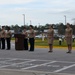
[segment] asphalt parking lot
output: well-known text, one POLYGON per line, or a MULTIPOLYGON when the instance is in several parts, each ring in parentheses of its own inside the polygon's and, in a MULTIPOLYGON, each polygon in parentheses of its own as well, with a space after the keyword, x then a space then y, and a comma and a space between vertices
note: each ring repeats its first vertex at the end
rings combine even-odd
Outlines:
POLYGON ((66 73, 75 74, 75 62, 59 61, 45 60, 31 59, 26 59, 12 58, 13 59, 9 58, 0 58, 0 69, 3 69, 1 70, 6 69, 10 69, 15 70, 13 69, 20 70, 24 70, 37 71, 47 72, 60 73, 66 73))
POLYGON ((41 72, 39 71, 44 72, 59 73, 65 74, 63 73, 70 74, 75 74, 75 52, 74 48, 71 54, 68 54, 66 53, 67 49, 65 48, 54 48, 53 53, 48 53, 48 48, 35 48, 35 51, 34 52, 24 51, 26 50, 21 51, 17 51, 16 52, 15 47, 13 43, 12 46, 11 50, 0 50, 0 69, 5 70, 5 69, 8 70, 19 70, 23 71, 21 70, 25 71, 23 70, 28 71, 34 71, 34 72, 36 71, 41 72))

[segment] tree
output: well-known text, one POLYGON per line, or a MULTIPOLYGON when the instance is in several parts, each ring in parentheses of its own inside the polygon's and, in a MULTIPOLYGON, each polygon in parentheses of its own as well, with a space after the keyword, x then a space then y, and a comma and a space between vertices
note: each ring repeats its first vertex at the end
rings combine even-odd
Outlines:
POLYGON ((65 31, 65 29, 63 23, 61 23, 58 27, 58 34, 60 35, 64 35, 65 31))
POLYGON ((20 27, 16 24, 14 27, 15 34, 16 33, 20 32, 19 31, 19 29, 20 27))
POLYGON ((73 25, 73 33, 75 36, 75 25, 73 25))

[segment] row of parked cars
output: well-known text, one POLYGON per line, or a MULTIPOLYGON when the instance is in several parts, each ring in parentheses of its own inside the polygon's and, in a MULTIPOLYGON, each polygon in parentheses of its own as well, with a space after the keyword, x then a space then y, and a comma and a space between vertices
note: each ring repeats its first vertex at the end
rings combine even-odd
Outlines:
MULTIPOLYGON (((60 38, 64 39, 65 37, 65 35, 54 35, 54 38, 60 38)), ((35 38, 42 38, 42 34, 38 34, 40 35, 36 35, 35 38)), ((48 35, 43 35, 44 38, 48 37, 46 36, 48 35)), ((72 38, 75 39, 75 35, 73 35, 72 38)), ((14 37, 14 34, 12 34, 12 37, 14 37)))
MULTIPOLYGON (((65 37, 65 35, 54 35, 54 38, 60 38, 64 39, 65 37)), ((36 35, 35 37, 38 38, 42 38, 42 37, 41 33, 40 35, 36 35)), ((75 39, 75 35, 73 35, 72 38, 75 39)), ((47 35, 43 35, 43 37, 47 37, 47 35)))

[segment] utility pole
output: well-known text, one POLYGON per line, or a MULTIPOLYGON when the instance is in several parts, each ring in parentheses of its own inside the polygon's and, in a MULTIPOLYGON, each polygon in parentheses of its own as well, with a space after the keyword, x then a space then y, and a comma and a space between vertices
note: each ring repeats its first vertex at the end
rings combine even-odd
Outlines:
POLYGON ((24 25, 25 27, 25 14, 23 14, 24 25))
POLYGON ((65 26, 66 24, 66 15, 64 15, 65 19, 65 26))
POLYGON ((31 19, 30 21, 30 25, 32 25, 31 19))
POLYGON ((74 21, 74 26, 75 24, 75 18, 71 19, 74 21))

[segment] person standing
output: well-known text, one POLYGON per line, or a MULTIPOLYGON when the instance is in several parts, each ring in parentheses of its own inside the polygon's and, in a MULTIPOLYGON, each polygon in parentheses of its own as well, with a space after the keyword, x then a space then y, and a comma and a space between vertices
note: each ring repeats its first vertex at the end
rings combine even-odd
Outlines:
POLYGON ((59 38, 59 45, 62 45, 62 38, 59 38))
POLYGON ((50 25, 48 31, 47 32, 47 36, 49 48, 49 51, 47 52, 53 52, 53 40, 54 32, 53 25, 50 25))
POLYGON ((28 34, 26 30, 26 27, 24 27, 23 34, 25 36, 24 41, 24 50, 28 50, 28 34))
POLYGON ((65 30, 65 38, 68 48, 68 52, 66 53, 71 53, 72 49, 72 32, 73 32, 72 28, 71 28, 69 23, 68 22, 66 26, 67 28, 65 30))
POLYGON ((2 45, 1 49, 5 49, 5 34, 6 34, 5 30, 5 26, 2 26, 1 35, 1 45, 2 45))
POLYGON ((35 33, 32 25, 30 25, 29 36, 30 49, 29 51, 34 51, 34 44, 35 38, 34 40, 35 36, 35 33))
POLYGON ((7 28, 6 36, 7 48, 7 50, 10 50, 11 48, 11 34, 12 36, 10 29, 10 27, 7 28))

